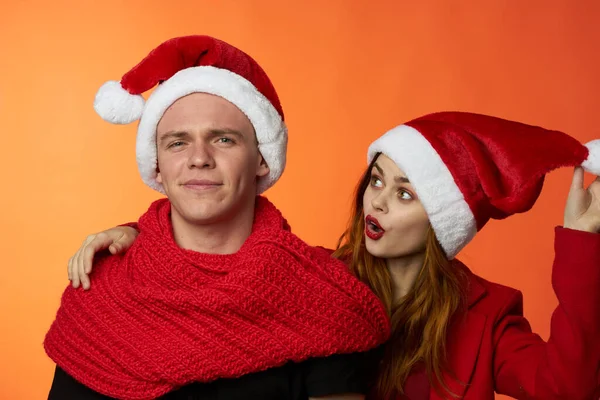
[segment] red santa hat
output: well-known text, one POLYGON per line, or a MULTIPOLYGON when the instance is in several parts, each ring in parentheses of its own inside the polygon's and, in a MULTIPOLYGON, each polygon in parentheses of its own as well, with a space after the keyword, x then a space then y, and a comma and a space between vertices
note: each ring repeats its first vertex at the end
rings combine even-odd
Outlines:
POLYGON ((269 78, 256 61, 240 50, 215 38, 197 35, 170 39, 153 50, 137 65, 123 76, 120 82, 109 81, 100 88, 95 98, 94 109, 106 121, 117 124, 127 124, 140 119, 137 135, 136 154, 139 171, 145 183, 164 194, 163 186, 156 181, 157 171, 156 128, 165 111, 178 99, 190 94, 200 92, 220 96, 238 107, 248 118, 255 129, 259 150, 270 169, 270 174, 258 181, 258 192, 262 193, 279 179, 285 167, 286 160, 287 134, 283 111, 276 92, 269 78), (159 85, 145 102, 141 93, 159 85))
POLYGON ((513 214, 525 212, 531 208, 540 194, 546 173, 561 166, 581 166, 592 174, 600 175, 600 140, 595 140, 585 145, 564 133, 484 115, 460 112, 442 112, 421 117, 394 128, 372 143, 368 151, 368 163, 372 161, 376 154, 381 153, 389 157, 407 175, 427 213, 437 238, 448 257, 452 259, 490 219, 503 219, 513 214))

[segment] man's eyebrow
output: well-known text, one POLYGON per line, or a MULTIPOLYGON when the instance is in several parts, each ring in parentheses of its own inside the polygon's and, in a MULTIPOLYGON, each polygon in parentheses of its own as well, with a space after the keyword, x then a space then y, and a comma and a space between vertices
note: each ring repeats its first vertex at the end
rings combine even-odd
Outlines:
POLYGON ((160 141, 161 143, 167 140, 171 139, 175 139, 179 138, 180 139, 189 136, 188 132, 182 131, 170 131, 161 136, 160 141))
POLYGON ((228 135, 233 135, 238 137, 240 138, 244 137, 242 133, 236 130, 227 128, 222 128, 218 129, 211 129, 209 132, 211 136, 225 135, 230 134, 228 135))
MULTIPOLYGON (((220 128, 218 129, 209 129, 208 133, 210 137, 213 137, 221 135, 231 135, 235 136, 239 138, 243 138, 243 134, 237 130, 226 128, 220 128)), ((189 137, 189 133, 186 131, 169 131, 160 137, 160 141, 161 143, 167 140, 176 139, 180 139, 184 138, 189 137)))

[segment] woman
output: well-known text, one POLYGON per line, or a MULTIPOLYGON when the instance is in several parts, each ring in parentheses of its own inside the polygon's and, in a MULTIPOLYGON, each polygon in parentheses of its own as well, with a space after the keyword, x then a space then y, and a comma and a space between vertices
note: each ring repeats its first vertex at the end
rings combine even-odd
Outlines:
MULTIPOLYGON (((586 148, 565 134, 486 116, 464 113, 439 113, 417 119, 393 129, 374 142, 369 149, 369 167, 359 183, 352 217, 335 256, 346 260, 355 274, 369 285, 385 304, 392 319, 393 336, 382 350, 378 375, 372 386, 372 399, 439 399, 443 398, 492 399, 495 392, 521 399, 597 399, 600 364, 600 294, 600 234, 600 181, 595 181, 586 192, 583 188, 583 169, 576 169, 565 212, 564 226, 556 229, 556 255, 553 271, 553 283, 559 303, 552 317, 550 341, 546 342, 532 332, 522 313, 522 295, 516 290, 489 282, 475 275, 454 257, 491 218, 500 219, 530 209, 539 195, 545 173, 559 166, 582 166, 597 175, 600 171, 594 142, 586 148)), ((90 272, 91 255, 104 247, 116 253, 129 247, 135 234, 131 227, 119 227, 90 238, 69 263, 69 276, 77 286, 84 272, 90 272)))

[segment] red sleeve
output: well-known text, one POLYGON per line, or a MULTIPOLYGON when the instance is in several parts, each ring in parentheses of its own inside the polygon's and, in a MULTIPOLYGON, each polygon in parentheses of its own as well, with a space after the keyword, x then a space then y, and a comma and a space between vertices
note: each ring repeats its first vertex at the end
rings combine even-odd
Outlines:
POLYGON ((495 347, 494 366, 495 389, 498 393, 508 395, 518 399, 570 399, 599 399, 600 355, 600 235, 560 228, 556 228, 555 249, 552 282, 559 304, 552 315, 549 342, 544 342, 540 337, 532 332, 529 324, 522 314, 522 295, 517 291, 504 307, 499 322, 495 327, 494 334, 495 347))

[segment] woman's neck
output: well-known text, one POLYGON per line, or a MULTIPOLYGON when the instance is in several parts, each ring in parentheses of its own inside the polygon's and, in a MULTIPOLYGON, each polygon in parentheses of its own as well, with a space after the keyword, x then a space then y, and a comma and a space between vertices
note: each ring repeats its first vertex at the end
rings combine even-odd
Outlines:
POLYGON ((424 252, 398 258, 388 259, 386 261, 392 280, 392 284, 394 297, 394 304, 397 304, 403 297, 407 295, 414 285, 417 278, 423 266, 424 260, 424 252))

